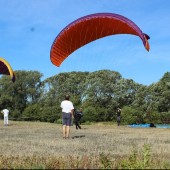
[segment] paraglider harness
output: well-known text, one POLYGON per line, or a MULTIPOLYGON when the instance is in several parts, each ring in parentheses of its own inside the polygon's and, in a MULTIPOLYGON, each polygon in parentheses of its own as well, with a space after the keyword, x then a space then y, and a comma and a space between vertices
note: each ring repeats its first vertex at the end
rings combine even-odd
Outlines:
POLYGON ((80 123, 81 118, 83 115, 84 114, 80 111, 78 111, 74 110, 74 121, 76 128, 77 129, 81 129, 81 125, 80 127, 81 121, 80 123))
POLYGON ((81 121, 79 120, 83 117, 83 113, 79 111, 76 111, 75 109, 74 113, 74 117, 75 121, 81 121))

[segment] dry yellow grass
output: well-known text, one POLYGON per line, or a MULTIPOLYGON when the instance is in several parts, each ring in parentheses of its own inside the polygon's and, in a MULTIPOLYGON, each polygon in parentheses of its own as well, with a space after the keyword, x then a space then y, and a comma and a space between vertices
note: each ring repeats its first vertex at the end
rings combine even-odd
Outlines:
POLYGON ((9 156, 12 155, 45 155, 62 156, 70 154, 75 156, 80 155, 86 154, 107 153, 114 155, 125 155, 130 153, 134 147, 137 148, 142 148, 143 144, 148 144, 152 146, 152 153, 157 154, 161 156, 166 156, 170 157, 170 129, 146 128, 131 128, 126 126, 106 125, 101 124, 91 125, 82 125, 82 130, 76 130, 75 126, 71 127, 71 136, 73 139, 66 140, 62 139, 62 125, 53 124, 49 123, 35 122, 19 122, 11 121, 8 127, 3 127, 3 121, 0 121, 0 148, 1 154, 9 156))
POLYGON ((3 126, 3 122, 1 119, 0 124, 0 154, 7 158, 12 157, 34 157, 35 155, 39 157, 62 157, 71 156, 75 158, 78 156, 97 155, 101 154, 109 155, 113 156, 113 158, 126 156, 130 154, 134 148, 139 151, 140 151, 145 144, 151 146, 151 154, 156 155, 158 160, 162 160, 163 159, 168 160, 170 157, 170 129, 146 128, 132 128, 127 126, 105 125, 101 123, 93 125, 82 125, 82 130, 76 130, 75 126, 71 127, 71 139, 62 139, 62 125, 55 124, 50 123, 34 122, 24 122, 10 121, 9 126, 5 127, 3 126))

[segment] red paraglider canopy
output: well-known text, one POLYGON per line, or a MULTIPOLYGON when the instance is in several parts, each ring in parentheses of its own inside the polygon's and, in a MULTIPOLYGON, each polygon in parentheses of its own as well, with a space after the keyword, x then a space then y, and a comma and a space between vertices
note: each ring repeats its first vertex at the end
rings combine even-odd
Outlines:
POLYGON ((117 14, 107 13, 96 13, 98 14, 93 14, 85 16, 76 20, 64 28, 59 34, 54 41, 52 47, 51 46, 50 58, 53 64, 57 66, 60 66, 63 61, 72 53, 79 48, 97 39, 111 35, 120 34, 130 34, 135 35, 140 37, 147 51, 149 51, 150 47, 149 46, 148 40, 150 37, 146 34, 144 34, 136 24, 127 18, 123 16, 117 14))

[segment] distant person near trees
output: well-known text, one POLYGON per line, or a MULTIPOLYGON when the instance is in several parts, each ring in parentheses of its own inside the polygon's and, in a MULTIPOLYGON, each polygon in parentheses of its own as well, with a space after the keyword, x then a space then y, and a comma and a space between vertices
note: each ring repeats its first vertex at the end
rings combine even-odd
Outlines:
POLYGON ((119 108, 118 107, 116 111, 117 115, 117 124, 119 127, 121 120, 121 109, 119 108))
POLYGON ((83 115, 83 110, 81 107, 79 110, 75 110, 74 114, 75 126, 76 124, 76 129, 81 129, 80 122, 83 115))
POLYGON ((71 96, 67 95, 65 96, 65 100, 62 101, 60 106, 62 109, 62 117, 63 133, 63 137, 64 139, 68 139, 70 134, 70 127, 72 123, 72 119, 74 118, 73 112, 74 108, 73 104, 70 100, 69 102, 70 97, 71 96))
POLYGON ((9 110, 8 109, 4 109, 0 112, 4 115, 4 126, 8 126, 8 120, 9 110))

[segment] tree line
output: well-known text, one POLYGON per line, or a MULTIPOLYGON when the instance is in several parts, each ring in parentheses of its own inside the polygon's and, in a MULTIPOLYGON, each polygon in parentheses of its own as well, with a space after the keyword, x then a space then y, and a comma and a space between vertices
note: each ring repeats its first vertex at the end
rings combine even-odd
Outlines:
POLYGON ((10 119, 17 120, 42 121, 45 122, 61 122, 61 111, 60 104, 66 94, 70 94, 72 101, 76 109, 82 107, 84 114, 82 122, 116 121, 116 108, 118 107, 122 108, 122 123, 126 124, 137 123, 146 123, 150 122, 157 123, 161 123, 170 120, 170 72, 166 72, 159 81, 148 86, 140 84, 130 79, 124 79, 119 72, 108 70, 101 70, 93 72, 69 72, 57 74, 42 81, 43 74, 37 71, 30 71, 18 70, 16 73, 16 82, 13 84, 8 76, 1 76, 0 81, 0 110, 7 108, 10 110, 10 119))

